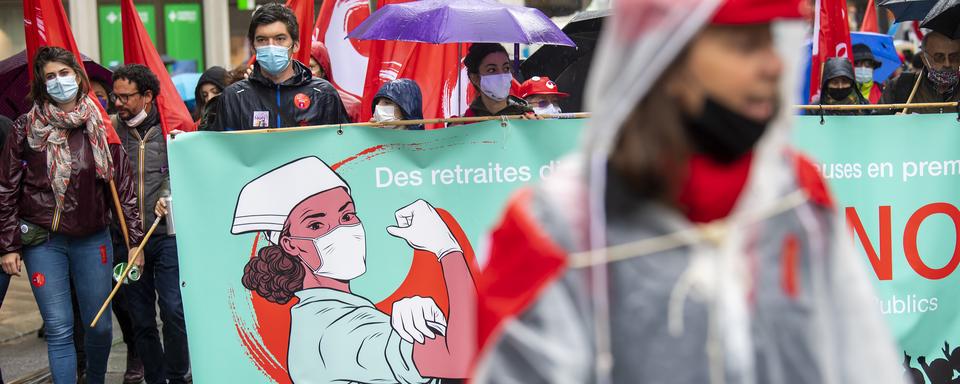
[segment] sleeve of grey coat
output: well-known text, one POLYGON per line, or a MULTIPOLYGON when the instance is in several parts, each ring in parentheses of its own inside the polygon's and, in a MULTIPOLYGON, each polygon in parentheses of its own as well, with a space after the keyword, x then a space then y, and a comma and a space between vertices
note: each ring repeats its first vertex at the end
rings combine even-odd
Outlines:
POLYGON ((830 308, 819 308, 829 313, 827 327, 832 333, 835 348, 828 352, 838 373, 836 383, 902 383, 902 369, 891 331, 876 303, 876 296, 872 282, 876 277, 869 272, 869 266, 854 248, 850 234, 839 215, 831 215, 832 230, 829 236, 831 250, 825 264, 826 290, 817 302, 826 303, 830 308))
POLYGON ((592 338, 592 328, 586 319, 587 313, 583 313, 576 298, 577 292, 583 292, 584 286, 579 286, 569 272, 566 277, 553 283, 542 294, 536 302, 516 319, 509 320, 505 323, 499 336, 487 350, 487 354, 481 359, 474 379, 474 383, 521 384, 535 383, 580 384, 592 382, 594 356, 592 338))

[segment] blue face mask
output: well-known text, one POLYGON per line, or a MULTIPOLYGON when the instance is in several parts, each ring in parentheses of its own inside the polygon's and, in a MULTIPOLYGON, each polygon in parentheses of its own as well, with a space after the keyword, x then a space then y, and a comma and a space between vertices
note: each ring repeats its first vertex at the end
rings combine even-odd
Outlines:
POLYGON ((272 75, 277 75, 288 67, 290 63, 290 59, 289 48, 273 45, 268 45, 256 48, 257 60, 261 67, 266 71, 272 75))
POLYGON ((46 81, 47 94, 55 101, 58 103, 66 103, 72 100, 76 97, 79 88, 76 80, 76 76, 60 76, 46 81))

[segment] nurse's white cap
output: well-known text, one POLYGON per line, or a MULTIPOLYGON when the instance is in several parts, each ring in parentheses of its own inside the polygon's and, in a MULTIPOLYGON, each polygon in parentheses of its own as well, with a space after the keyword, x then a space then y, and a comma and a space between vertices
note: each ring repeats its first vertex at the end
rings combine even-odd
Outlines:
POLYGON ((342 187, 349 191, 349 187, 345 181, 325 163, 317 157, 312 156, 299 159, 279 167, 251 181, 243 187, 238 198, 231 233, 238 234, 261 231, 266 232, 271 243, 277 243, 285 221, 291 210, 306 198, 331 189, 342 187))

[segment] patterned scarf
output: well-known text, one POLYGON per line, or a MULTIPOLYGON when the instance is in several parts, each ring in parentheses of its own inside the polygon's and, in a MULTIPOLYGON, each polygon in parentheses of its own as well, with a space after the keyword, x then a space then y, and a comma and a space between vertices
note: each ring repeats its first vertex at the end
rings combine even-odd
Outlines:
POLYGON ((98 179, 107 180, 112 179, 112 159, 109 152, 106 132, 98 108, 90 98, 85 96, 77 105, 74 111, 67 113, 52 103, 42 105, 35 105, 29 113, 27 140, 31 149, 40 152, 47 152, 47 171, 58 206, 62 207, 64 198, 72 172, 72 157, 68 142, 70 131, 82 127, 91 145, 98 179))

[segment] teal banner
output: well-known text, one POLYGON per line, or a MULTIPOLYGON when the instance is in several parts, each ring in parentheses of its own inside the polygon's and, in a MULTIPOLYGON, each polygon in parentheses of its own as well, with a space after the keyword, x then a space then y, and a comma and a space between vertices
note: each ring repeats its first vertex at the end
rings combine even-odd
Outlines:
POLYGON ((817 165, 839 203, 838 209, 852 231, 851 240, 859 251, 877 289, 876 310, 884 314, 904 353, 905 375, 920 383, 956 383, 954 368, 960 368, 960 302, 954 296, 960 283, 960 273, 955 273, 960 260, 960 248, 957 237, 960 232, 960 146, 960 125, 955 114, 937 115, 873 116, 862 117, 827 116, 822 125, 819 117, 801 117, 794 132, 794 143, 817 161, 817 165))
POLYGON ((450 350, 462 342, 467 320, 457 315, 459 298, 471 290, 487 232, 494 226, 508 197, 519 188, 549 177, 558 159, 575 147, 583 122, 575 120, 488 122, 431 131, 408 131, 355 127, 262 133, 186 133, 169 142, 169 152, 183 300, 195 383, 260 383, 431 382, 438 378, 457 376, 450 350))

